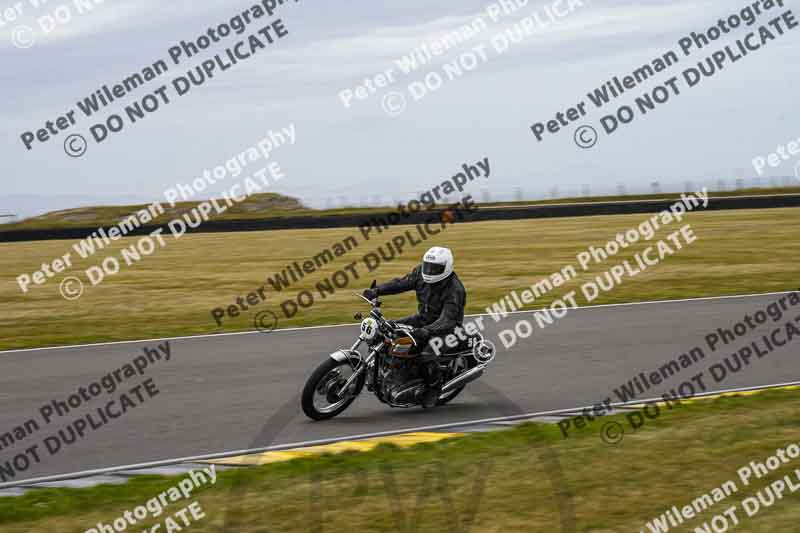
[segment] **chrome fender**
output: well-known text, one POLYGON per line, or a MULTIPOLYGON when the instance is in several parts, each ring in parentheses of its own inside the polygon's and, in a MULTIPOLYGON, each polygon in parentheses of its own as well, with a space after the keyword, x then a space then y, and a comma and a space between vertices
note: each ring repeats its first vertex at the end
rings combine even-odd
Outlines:
POLYGON ((330 354, 331 358, 338 362, 349 362, 354 365, 360 362, 362 358, 360 352, 353 350, 339 350, 330 354))

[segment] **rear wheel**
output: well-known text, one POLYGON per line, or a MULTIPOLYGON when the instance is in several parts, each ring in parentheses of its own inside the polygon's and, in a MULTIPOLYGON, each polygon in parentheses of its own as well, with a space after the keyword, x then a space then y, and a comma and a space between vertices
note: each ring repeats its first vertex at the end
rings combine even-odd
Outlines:
POLYGON ((345 410, 353 402, 360 392, 364 384, 365 378, 365 372, 360 375, 351 386, 349 390, 342 393, 341 389, 353 374, 353 370, 347 361, 340 362, 330 358, 317 367, 307 381, 303 390, 301 400, 302 409, 307 416, 314 420, 325 420, 333 418, 345 410))
POLYGON ((454 399, 464 390, 465 386, 460 387, 441 395, 437 401, 437 406, 444 405, 454 399))
MULTIPOLYGON (((444 405, 456 398, 464 389, 466 385, 463 385, 455 389, 441 395, 438 400, 436 405, 439 406, 444 405)), ((463 357, 456 361, 453 376, 459 374, 467 369, 468 364, 463 357)))

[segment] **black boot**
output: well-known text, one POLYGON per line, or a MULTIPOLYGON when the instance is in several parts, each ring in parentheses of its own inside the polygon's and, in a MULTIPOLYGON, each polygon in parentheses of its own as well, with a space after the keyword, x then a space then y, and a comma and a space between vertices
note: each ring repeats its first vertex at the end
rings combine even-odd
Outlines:
POLYGON ((423 393, 422 398, 422 406, 427 409, 433 408, 437 406, 438 399, 441 394, 442 388, 441 383, 430 385, 426 386, 426 389, 423 393))
POLYGON ((427 366, 426 379, 425 378, 426 387, 422 397, 422 406, 427 409, 429 409, 437 406, 438 400, 441 394, 443 385, 442 374, 437 362, 433 361, 427 366))
POLYGON ((422 373, 426 388, 422 394, 421 401, 423 407, 427 409, 436 407, 443 385, 443 380, 441 368, 439 366, 435 353, 425 350, 422 355, 423 364, 422 373))

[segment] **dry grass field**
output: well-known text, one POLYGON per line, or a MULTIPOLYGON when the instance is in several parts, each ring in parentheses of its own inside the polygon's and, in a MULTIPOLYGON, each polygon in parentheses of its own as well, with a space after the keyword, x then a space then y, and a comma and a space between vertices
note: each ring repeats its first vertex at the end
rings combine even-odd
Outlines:
MULTIPOLYGON (((83 271, 110 255, 120 256, 120 249, 131 246, 137 238, 125 238, 88 260, 77 261, 70 272, 60 274, 23 295, 15 279, 70 251, 75 241, 50 241, 0 244, 0 349, 20 348, 254 329, 255 314, 270 309, 280 317, 279 327, 352 322, 352 314, 364 306, 352 293, 368 286, 373 276, 383 281, 410 271, 429 245, 446 245, 454 250, 457 272, 468 289, 468 312, 477 313, 512 289, 521 289, 576 261, 576 254, 591 245, 601 246, 618 233, 638 225, 647 215, 625 215, 455 224, 422 244, 408 248, 400 256, 369 273, 360 259, 410 228, 402 226, 364 240, 356 228, 203 234, 186 235, 177 241, 167 235, 165 247, 94 286, 90 286, 83 271), (350 235, 354 236, 359 246, 279 294, 266 280, 295 260, 301 263, 350 235), (354 261, 360 278, 324 299, 318 296, 315 305, 290 319, 283 317, 279 304, 302 290, 314 290, 314 285, 354 261), (221 327, 214 322, 210 310, 226 306, 264 285, 267 299, 236 318, 225 318, 221 327), (84 295, 76 301, 67 301, 59 295, 59 284, 66 275, 76 275, 86 284, 84 295)), ((606 303, 793 290, 800 286, 800 238, 800 209, 704 211, 686 217, 698 238, 697 242, 592 302, 606 303)), ((537 309, 648 246, 641 242, 603 264, 594 266, 570 283, 534 303, 537 309)), ((387 299, 384 309, 392 316, 399 316, 415 309, 413 293, 387 299)), ((678 228, 675 224, 655 235, 658 240, 678 228)))

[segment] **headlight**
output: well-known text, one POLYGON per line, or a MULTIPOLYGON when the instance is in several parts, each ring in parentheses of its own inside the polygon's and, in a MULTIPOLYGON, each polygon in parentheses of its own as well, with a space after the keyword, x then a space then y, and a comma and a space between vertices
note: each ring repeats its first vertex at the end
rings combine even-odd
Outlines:
POLYGON ((368 317, 362 321, 360 326, 361 332, 361 337, 368 342, 373 340, 376 336, 378 331, 378 325, 376 320, 370 317, 368 317))

